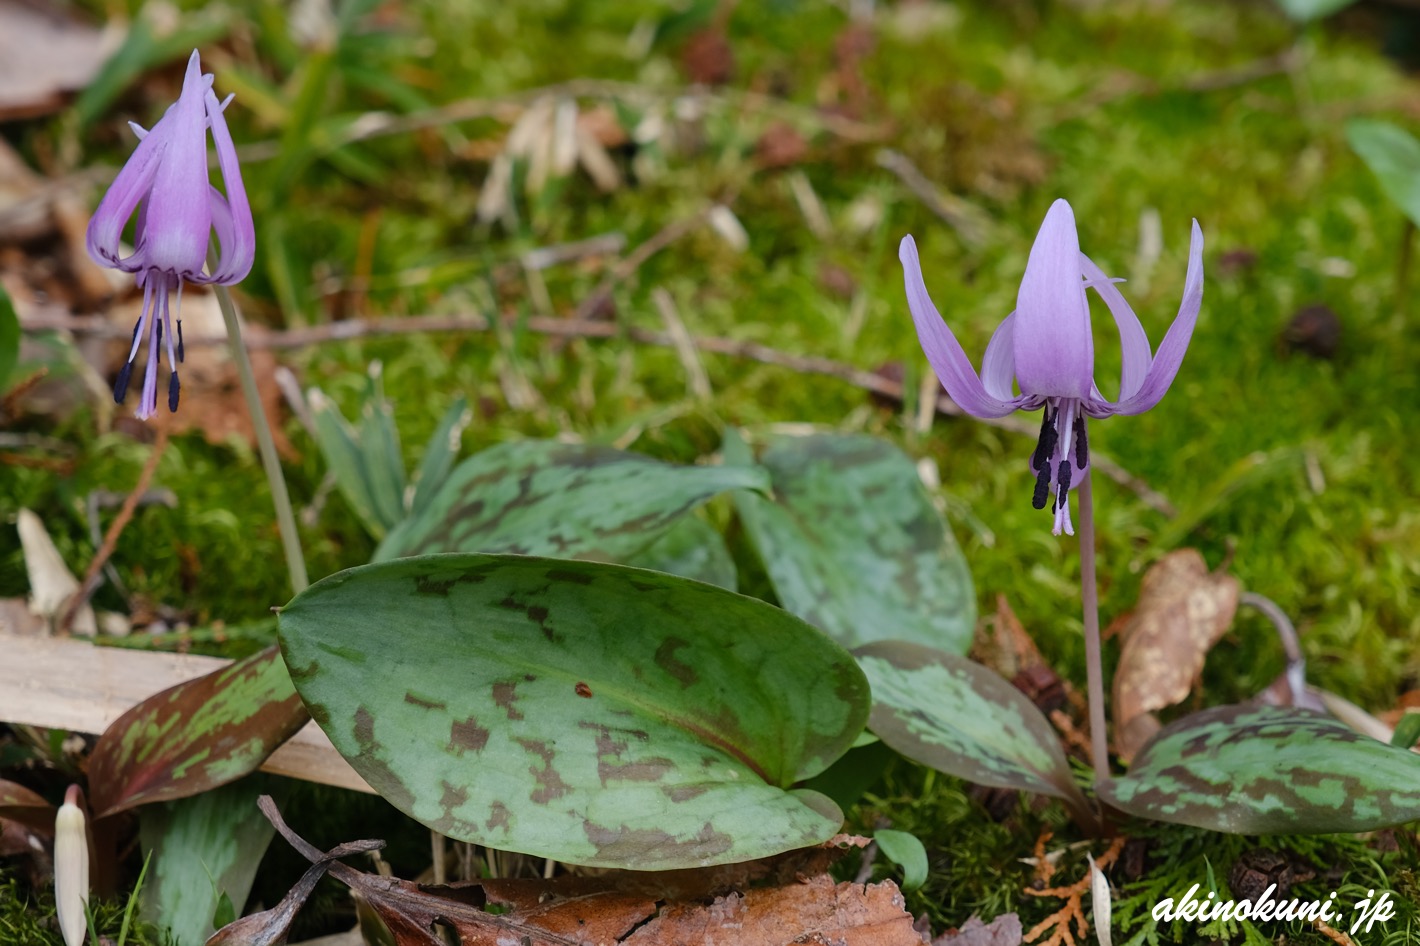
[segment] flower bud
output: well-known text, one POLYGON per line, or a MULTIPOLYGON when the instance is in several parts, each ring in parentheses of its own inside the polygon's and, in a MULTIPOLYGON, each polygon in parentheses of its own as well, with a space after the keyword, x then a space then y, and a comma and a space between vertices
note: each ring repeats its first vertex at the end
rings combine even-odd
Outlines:
POLYGON ((86 908, 89 897, 89 847, 84 813, 79 804, 80 792, 78 785, 71 785, 67 791, 65 801, 56 814, 54 854, 56 911, 61 932, 66 946, 83 946, 87 931, 86 908))

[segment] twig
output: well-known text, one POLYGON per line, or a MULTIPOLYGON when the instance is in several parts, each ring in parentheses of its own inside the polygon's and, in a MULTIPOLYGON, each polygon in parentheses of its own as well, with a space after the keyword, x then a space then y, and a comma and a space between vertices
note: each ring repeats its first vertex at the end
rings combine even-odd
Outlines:
POLYGON ((115 550, 119 536, 132 518, 141 498, 146 494, 157 466, 167 446, 169 437, 167 424, 157 424, 157 435, 150 455, 141 472, 135 487, 129 494, 106 533, 102 544, 89 564, 79 588, 66 604, 56 625, 59 634, 67 634, 76 614, 98 587, 98 574, 115 550))
POLYGON ((580 303, 573 315, 573 321, 594 319, 610 299, 617 285, 629 278, 651 257, 699 227, 718 204, 711 201, 693 215, 673 221, 662 228, 615 265, 592 292, 580 303))
MULTIPOLYGON (((291 350, 329 343, 399 335, 441 332, 485 332, 494 329, 494 320, 476 313, 456 316, 414 316, 398 318, 348 320, 282 331, 254 333, 245 341, 250 350, 291 350)), ((697 350, 786 368, 800 373, 828 376, 891 400, 904 400, 903 383, 869 371, 823 357, 798 355, 753 342, 721 337, 692 338, 697 350)), ((522 331, 554 337, 600 339, 627 338, 636 343, 671 348, 677 344, 668 333, 591 319, 567 319, 546 315, 529 317, 517 325, 522 331)), ((23 319, 22 328, 27 331, 64 330, 100 338, 129 339, 130 330, 97 316, 45 315, 23 319)), ((1160 493, 1104 455, 1091 450, 1092 467, 1137 496, 1146 505, 1170 519, 1177 515, 1177 509, 1160 493)), ((1038 435, 1038 425, 1012 416, 985 420, 986 424, 1033 438, 1038 435)), ((937 395, 936 412, 946 416, 961 416, 962 410, 944 393, 937 395)), ((187 336, 187 346, 227 344, 223 336, 187 336)))
POLYGON ((661 315, 686 374, 688 391, 693 398, 709 401, 713 395, 708 376, 698 354, 693 340, 678 311, 672 296, 664 288, 658 287, 652 291, 651 298, 661 315))
POLYGON ((979 245, 985 241, 990 220, 984 211, 966 200, 944 192, 935 185, 904 155, 894 150, 885 148, 876 155, 876 164, 893 174, 933 213, 958 232, 963 241, 974 246, 979 245))

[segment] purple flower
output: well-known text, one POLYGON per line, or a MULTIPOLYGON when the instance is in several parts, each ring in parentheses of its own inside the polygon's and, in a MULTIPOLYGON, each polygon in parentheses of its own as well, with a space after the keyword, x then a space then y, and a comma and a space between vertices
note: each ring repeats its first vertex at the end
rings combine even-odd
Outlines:
POLYGON ((967 413, 982 418, 1001 417, 1016 410, 1044 409, 1043 423, 1030 468, 1038 476, 1032 503, 1042 509, 1053 492, 1054 534, 1073 534, 1067 499, 1069 490, 1080 482, 1089 465, 1085 418, 1145 412, 1162 400, 1181 364, 1200 310, 1203 289, 1202 234, 1196 219, 1193 223, 1189 262, 1180 311, 1154 354, 1142 325, 1109 277, 1080 250, 1073 211, 1062 198, 1051 206, 1032 247, 1018 294, 1017 309, 1005 318, 989 341, 979 375, 927 294, 914 239, 906 235, 899 246, 909 305, 923 349, 950 397, 967 413), (1093 344, 1085 288, 1093 288, 1104 301, 1118 326, 1123 353, 1119 401, 1104 399, 1093 379, 1093 344), (1012 394, 1013 378, 1021 393, 1012 394))
POLYGON ((170 370, 168 405, 175 412, 179 398, 177 364, 183 360, 180 313, 183 282, 233 284, 245 277, 253 265, 255 250, 254 226, 233 143, 222 114, 231 97, 220 103, 212 90, 214 76, 202 73, 197 50, 189 60, 180 97, 149 132, 132 124, 140 142, 90 219, 86 247, 96 262, 134 274, 145 295, 141 315, 134 330, 131 351, 114 387, 115 402, 123 403, 141 340, 148 339, 148 359, 137 417, 147 419, 156 412, 159 350, 165 344, 170 370), (207 131, 210 127, 226 191, 226 197, 208 182, 207 131), (125 226, 136 210, 135 251, 128 257, 120 257, 120 240, 125 226), (203 273, 211 235, 215 229, 221 251, 213 272, 203 273), (171 319, 177 318, 176 351, 171 319))

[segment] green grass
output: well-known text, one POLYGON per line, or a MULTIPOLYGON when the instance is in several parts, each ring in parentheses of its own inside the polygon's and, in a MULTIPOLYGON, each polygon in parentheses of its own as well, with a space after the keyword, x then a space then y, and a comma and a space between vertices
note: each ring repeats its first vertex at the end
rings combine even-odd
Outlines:
MULTIPOLYGON (((279 327, 365 314, 542 314, 513 262, 528 249, 620 230, 632 247, 710 198, 731 195, 751 242, 741 254, 704 229, 651 258, 613 297, 622 323, 660 329, 650 290, 667 288, 694 334, 732 336, 867 367, 904 362, 910 390, 923 364, 903 298, 895 245, 905 232, 916 235, 930 291, 973 358, 1013 303, 1029 244, 1050 201, 1067 196, 1079 218, 1082 247, 1124 285, 1155 345, 1177 310, 1190 218, 1198 218, 1207 239, 1205 308, 1178 381, 1153 412, 1094 424, 1093 445, 1167 496, 1181 513, 1172 521, 1098 476, 1103 621, 1130 609, 1144 568, 1174 547, 1195 546, 1295 617, 1315 682, 1373 709, 1387 709, 1420 678, 1420 467, 1413 458, 1420 338, 1392 284, 1402 218, 1345 143, 1340 126, 1351 115, 1397 116, 1416 90, 1364 37, 1329 28, 1307 35, 1299 71, 1196 92, 1193 80, 1287 50, 1292 29, 1264 3, 957 4, 916 25, 907 6, 882 5, 884 24, 862 66, 870 106, 857 118, 886 129, 880 142, 839 139, 809 113, 816 102, 839 102, 833 46, 847 22, 837 6, 805 0, 737 5, 727 24, 736 62, 731 88, 708 104, 691 148, 662 154, 658 173, 604 197, 580 174, 531 199, 519 189, 516 228, 475 226, 472 218, 489 163, 473 145, 499 140, 507 126, 491 117, 329 149, 330 131, 367 110, 404 111, 590 77, 641 84, 661 104, 620 103, 631 124, 672 106, 686 24, 660 4, 418 2, 397 7, 394 24, 350 36, 326 82, 311 82, 276 5, 257 2, 216 65, 218 89, 240 91, 228 115, 238 141, 282 140, 278 157, 245 165, 262 239, 257 269, 240 289, 250 319, 279 327), (873 160, 882 145, 904 152, 929 177, 980 205, 993 222, 986 242, 968 246, 873 160), (785 172, 756 167, 757 137, 786 115, 811 145, 801 166, 836 227, 829 238, 814 237, 796 206, 785 172), (1282 352, 1276 338, 1295 309, 1324 301, 1341 315, 1344 341, 1333 361, 1282 352), (1140 215, 1149 207, 1162 218, 1163 254, 1147 278, 1134 270, 1140 215), (800 110, 768 112, 736 98, 743 89, 781 93, 800 110), (858 298, 841 299, 819 277, 825 263, 851 274, 858 298), (1252 267, 1229 275, 1217 260, 1233 248, 1256 253, 1252 267), (645 56, 628 55, 634 37, 661 26, 645 56), (848 223, 867 204, 879 217, 862 231, 848 223), (1303 462, 1310 455, 1325 484, 1314 490, 1303 462), (303 82, 308 119, 292 120, 303 82)), ((369 359, 381 359, 410 462, 456 393, 478 407, 465 452, 514 436, 570 433, 687 461, 714 451, 722 425, 804 421, 883 434, 936 463, 985 610, 1003 593, 1047 656, 1072 680, 1084 679, 1076 544, 1049 536, 1048 517, 1029 508, 1028 439, 965 419, 939 420, 928 434, 839 381, 708 355, 713 402, 691 404, 675 354, 616 341, 559 344, 516 330, 320 345, 283 359, 354 414, 369 359), (540 397, 531 408, 509 407, 500 377, 520 376, 540 397)), ((179 608, 200 623, 251 624, 289 597, 266 487, 253 450, 184 436, 170 446, 154 481, 179 496, 178 508, 144 507, 121 537, 114 560, 134 596, 179 608)), ((912 903, 953 925, 972 911, 1033 910, 1015 890, 1042 814, 1022 813, 1024 828, 990 824, 952 781, 899 766, 871 805, 930 842, 935 876, 912 903)), ((41 512, 71 568, 80 572, 93 553, 81 508, 90 490, 131 488, 148 450, 124 433, 97 433, 92 410, 25 423, 76 444, 82 458, 71 475, 0 465, 0 516, 26 506, 41 512)), ((1219 704, 1253 695, 1282 670, 1282 652, 1265 621, 1245 611, 1204 671, 1204 701, 1219 704)), ((122 119, 154 119, 178 67, 166 62, 78 140, 84 164, 120 161, 128 149, 122 119)), ((366 561, 374 546, 336 493, 303 535, 313 578, 366 561)), ((1166 864, 1196 881, 1201 857, 1224 872, 1238 840, 1159 828, 1166 864)), ((576 263, 542 273, 554 311, 568 315, 604 273, 576 263)), ((285 464, 296 504, 310 503, 325 472, 313 443, 287 418, 297 456, 285 464)), ((1368 860, 1356 842, 1336 840, 1324 855, 1395 888, 1403 860, 1368 860)), ((0 536, 0 595, 22 595, 28 583, 13 530, 0 536)), ((61 121, 6 131, 33 157, 73 131, 61 121)), ((1097 376, 1112 396, 1119 346, 1100 325, 1097 376)), ((124 605, 105 589, 100 606, 124 605)))

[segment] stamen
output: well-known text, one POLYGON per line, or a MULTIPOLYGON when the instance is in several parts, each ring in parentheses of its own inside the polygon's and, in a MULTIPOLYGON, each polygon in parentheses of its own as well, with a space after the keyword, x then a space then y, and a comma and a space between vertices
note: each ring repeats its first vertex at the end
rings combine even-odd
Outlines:
POLYGON ((177 359, 180 364, 184 361, 184 348, 182 330, 182 323, 180 319, 177 320, 177 337, 178 341, 177 348, 177 359))
POLYGON ((1075 452, 1076 456, 1075 465, 1083 470, 1088 464, 1088 449, 1084 415, 1082 413, 1075 418, 1074 427, 1075 452))
POLYGON ((1045 509, 1049 488, 1049 476, 1050 470, 1049 463, 1040 465, 1032 500, 1032 504, 1035 509, 1045 509))
POLYGON ((122 404, 126 396, 126 391, 129 384, 133 365, 132 360, 124 363, 120 371, 114 386, 114 398, 116 404, 122 404))
POLYGON ((180 388, 179 379, 175 370, 170 375, 170 379, 168 397, 169 411, 175 413, 178 407, 180 388))
POLYGON ((1071 467, 1068 460, 1063 460, 1058 464, 1057 475, 1057 491, 1056 504, 1057 508, 1066 508, 1068 501, 1068 494, 1071 482, 1071 467))
POLYGON ((1051 414, 1050 405, 1046 404, 1043 409, 1043 419, 1037 446, 1032 459, 1032 465, 1038 469, 1048 469, 1049 460, 1058 442, 1058 432, 1056 428, 1059 412, 1051 414))

